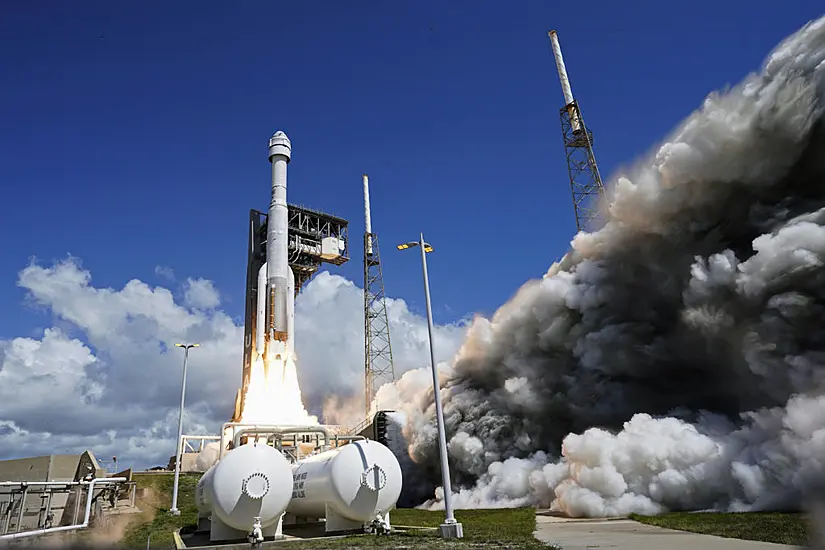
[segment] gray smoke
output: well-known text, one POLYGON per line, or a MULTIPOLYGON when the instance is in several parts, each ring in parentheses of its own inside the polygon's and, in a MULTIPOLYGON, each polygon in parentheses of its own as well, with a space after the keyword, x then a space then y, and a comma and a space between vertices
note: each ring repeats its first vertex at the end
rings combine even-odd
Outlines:
MULTIPOLYGON (((804 27, 777 47, 760 70, 729 91, 712 94, 651 156, 611 183, 609 217, 601 231, 577 235, 567 256, 540 280, 529 282, 490 319, 477 318, 453 364, 442 367, 442 389, 457 505, 461 507, 547 505, 579 517, 711 508, 738 510, 798 508, 809 497, 804 490, 825 473, 825 80, 825 21, 824 17, 804 27)), ((406 415, 405 439, 417 472, 439 486, 432 392, 418 371, 408 373, 388 391, 406 415)), ((426 507, 442 507, 440 487, 426 507)))

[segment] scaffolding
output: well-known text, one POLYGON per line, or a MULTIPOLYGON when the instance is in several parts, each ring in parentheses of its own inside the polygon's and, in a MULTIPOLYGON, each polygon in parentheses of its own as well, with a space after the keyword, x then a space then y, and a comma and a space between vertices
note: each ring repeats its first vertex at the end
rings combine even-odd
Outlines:
POLYGON ((370 407, 378 389, 386 383, 394 382, 395 376, 383 278, 377 234, 365 232, 364 243, 364 312, 365 334, 365 413, 369 417, 370 407))
POLYGON ((372 230, 368 175, 363 174, 363 188, 365 227, 363 255, 364 259, 364 315, 365 337, 365 415, 369 418, 370 409, 376 394, 380 387, 395 380, 390 334, 382 269, 377 236, 372 230))
POLYGON ((605 197, 605 192, 593 150, 593 141, 592 132, 586 128, 578 103, 575 100, 560 110, 561 125, 577 227, 577 231, 592 229, 594 220, 599 216, 600 206, 605 197), (580 128, 576 129, 576 120, 580 128))

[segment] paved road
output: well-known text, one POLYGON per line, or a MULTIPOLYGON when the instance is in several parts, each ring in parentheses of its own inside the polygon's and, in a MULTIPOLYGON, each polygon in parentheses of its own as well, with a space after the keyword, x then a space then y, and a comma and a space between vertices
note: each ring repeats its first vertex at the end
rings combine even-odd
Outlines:
POLYGON ((600 550, 604 549, 623 550, 788 550, 800 548, 794 546, 733 539, 666 529, 643 524, 627 519, 571 519, 554 516, 549 512, 538 511, 536 537, 540 540, 558 544, 565 550, 600 550))

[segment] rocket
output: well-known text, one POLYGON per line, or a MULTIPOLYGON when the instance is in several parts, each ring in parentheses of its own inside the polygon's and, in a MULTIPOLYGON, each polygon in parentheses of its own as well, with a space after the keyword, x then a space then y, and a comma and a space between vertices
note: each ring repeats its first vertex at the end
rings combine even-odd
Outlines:
POLYGON ((271 198, 267 221, 266 261, 259 270, 257 282, 256 335, 256 348, 258 355, 277 360, 284 360, 294 353, 294 295, 295 281, 294 274, 288 263, 288 211, 286 194, 287 184, 287 166, 291 158, 291 142, 284 132, 276 131, 269 140, 269 158, 272 168, 271 198))

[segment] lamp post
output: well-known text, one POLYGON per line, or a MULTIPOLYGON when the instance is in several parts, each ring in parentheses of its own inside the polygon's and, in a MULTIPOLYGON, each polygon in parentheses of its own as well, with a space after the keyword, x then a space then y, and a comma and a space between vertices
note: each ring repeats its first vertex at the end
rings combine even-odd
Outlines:
POLYGON ((433 324, 427 266, 426 253, 434 251, 432 246, 424 241, 422 233, 418 242, 411 241, 397 246, 400 251, 418 246, 421 251, 421 256, 428 328, 429 342, 433 380, 434 396, 439 442, 439 446, 446 518, 444 523, 440 525, 441 538, 463 538, 463 525, 455 520, 451 498, 451 485, 447 450, 446 437, 438 376, 433 345, 433 324))
POLYGON ((179 343, 174 346, 184 349, 184 355, 182 381, 178 431, 177 438, 177 442, 175 468, 172 503, 169 513, 173 515, 180 515, 180 511, 177 507, 178 490, 182 456, 182 442, 183 420, 187 369, 187 365, 189 350, 200 346, 200 344, 183 344, 179 343))

